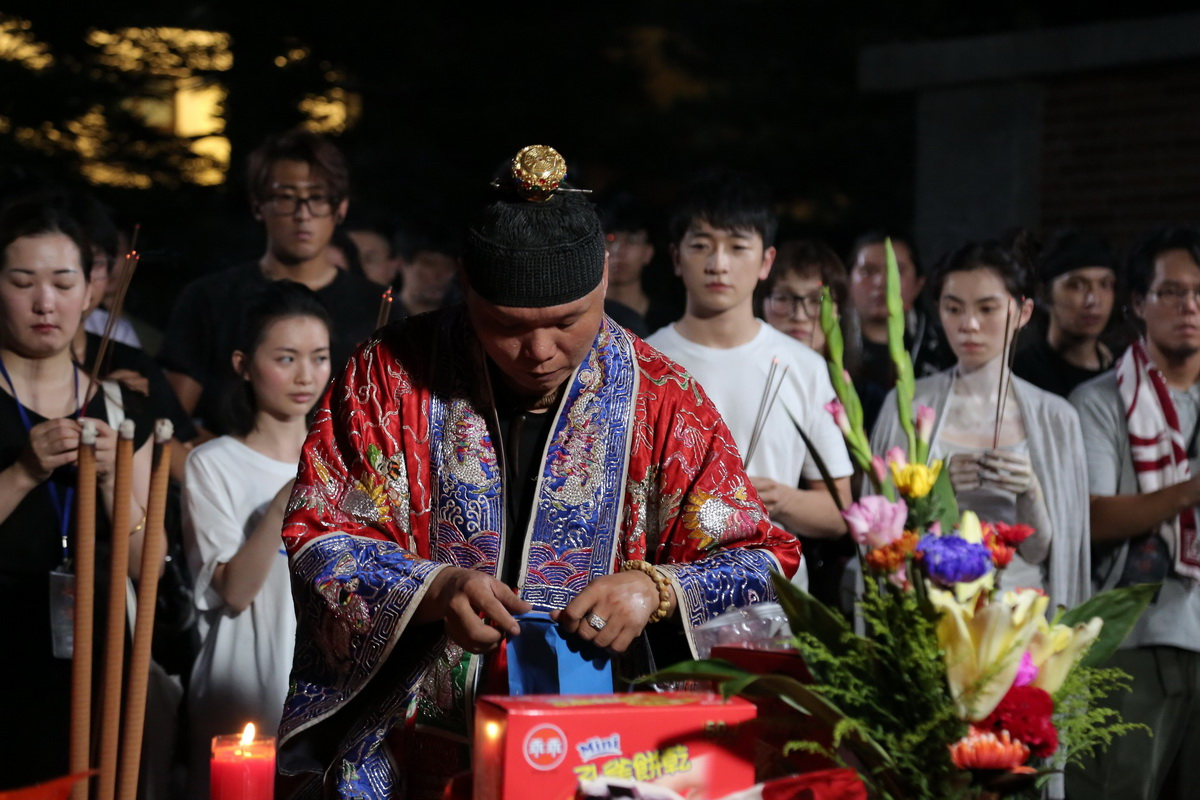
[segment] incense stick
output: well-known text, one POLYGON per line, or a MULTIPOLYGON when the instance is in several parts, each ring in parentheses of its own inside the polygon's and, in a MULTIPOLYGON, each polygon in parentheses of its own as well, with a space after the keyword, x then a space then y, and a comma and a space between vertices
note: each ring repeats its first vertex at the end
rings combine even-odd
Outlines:
POLYGON ((379 309, 377 315, 376 330, 386 324, 390 316, 391 307, 393 302, 393 290, 389 287, 382 295, 379 309))
POLYGON ((117 324, 123 309, 124 300, 140 257, 136 249, 137 240, 140 232, 140 224, 136 224, 132 235, 130 250, 125 257, 127 268, 122 272, 102 337, 97 350, 96 358, 90 371, 85 397, 89 396, 99 380, 101 370, 117 324))
POLYGON ((774 370, 768 380, 767 392, 771 393, 765 404, 752 432, 752 436, 745 460, 744 465, 748 463, 756 449, 766 425, 766 421, 781 389, 791 366, 787 364, 772 390, 771 382, 774 370))
MULTIPOLYGON (((78 477, 76 491, 76 526, 74 567, 75 581, 70 744, 70 773, 86 772, 90 765, 91 700, 94 608, 96 494, 96 427, 93 421, 85 419, 82 423, 81 442, 78 452, 78 477)), ((72 800, 87 800, 89 786, 87 781, 75 784, 71 790, 72 800)))
POLYGON ((1011 302, 1006 308, 1006 319, 1002 353, 1001 354, 1000 371, 996 404, 996 411, 992 450, 996 449, 998 445, 1002 424, 1003 407, 1002 403, 1006 388, 1004 372, 1007 362, 1012 315, 1011 302))
MULTIPOLYGON (((113 535, 103 689, 101 712, 99 766, 100 776, 97 787, 97 800, 114 800, 121 710, 121 689, 123 676, 126 621, 126 592, 128 569, 129 536, 113 535)), ((119 427, 114 477, 113 518, 113 532, 130 531, 133 456, 135 427, 132 420, 126 418, 119 427)))
POLYGON ((169 420, 158 419, 155 426, 154 454, 139 584, 137 594, 137 613, 130 659, 123 734, 120 749, 117 791, 117 800, 132 800, 136 798, 144 728, 148 680, 159 571, 166 549, 164 522, 170 466, 170 441, 174 431, 169 420))
MULTIPOLYGON (((1000 411, 1001 425, 1005 414, 1013 376, 1013 367, 1015 363, 1016 346, 1015 348, 1016 339, 1020 329, 1018 325, 1013 331, 1011 339, 1008 345, 1007 351, 1004 355, 1007 366, 1007 377, 1000 402, 1000 411)), ((1025 299, 1022 295, 1018 302, 1018 317, 1020 313, 1020 308, 1024 303, 1025 299)), ((997 444, 993 449, 998 445, 999 431, 998 429, 996 434, 997 444)))
POLYGON ((762 420, 775 374, 778 368, 779 362, 777 357, 772 359, 760 401, 752 427, 750 440, 743 461, 743 467, 748 464, 756 443, 756 435, 762 420))
POLYGON ((754 443, 751 444, 751 451, 758 450, 758 441, 762 441, 762 432, 767 430, 767 420, 770 415, 770 409, 775 408, 775 402, 779 397, 779 392, 784 386, 784 381, 787 380, 787 371, 793 367, 787 364, 779 378, 779 383, 775 385, 775 390, 770 394, 770 398, 767 402, 767 409, 762 416, 762 421, 758 427, 758 432, 755 436, 754 443))

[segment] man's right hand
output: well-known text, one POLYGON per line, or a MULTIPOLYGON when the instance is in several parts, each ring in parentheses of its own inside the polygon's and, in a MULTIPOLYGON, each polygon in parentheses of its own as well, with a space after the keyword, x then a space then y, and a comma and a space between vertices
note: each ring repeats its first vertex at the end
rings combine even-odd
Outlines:
POLYGON ((506 635, 519 635, 519 625, 512 615, 532 611, 532 606, 518 597, 511 588, 495 578, 478 571, 448 566, 437 574, 418 608, 413 620, 421 624, 442 620, 449 638, 471 653, 487 653, 497 648, 506 635))

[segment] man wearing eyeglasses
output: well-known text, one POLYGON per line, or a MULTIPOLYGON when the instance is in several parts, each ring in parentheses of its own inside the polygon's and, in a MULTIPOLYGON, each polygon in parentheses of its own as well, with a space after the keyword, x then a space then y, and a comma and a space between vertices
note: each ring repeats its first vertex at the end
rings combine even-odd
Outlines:
POLYGON ((222 433, 220 389, 234 378, 231 362, 244 309, 270 280, 293 280, 312 289, 326 306, 333 322, 331 356, 338 370, 345 363, 355 346, 373 332, 381 292, 363 277, 337 268, 330 257, 330 244, 335 228, 345 217, 348 207, 348 170, 342 153, 330 141, 312 132, 297 130, 271 136, 248 157, 248 181, 252 212, 266 229, 266 252, 258 261, 204 276, 184 287, 167 328, 159 357, 168 378, 186 412, 202 420, 207 431, 222 433))
POLYGON ((1140 244, 1131 256, 1128 269, 1133 309, 1144 325, 1144 335, 1117 360, 1113 370, 1080 385, 1069 397, 1080 415, 1089 472, 1094 579, 1098 590, 1160 581, 1163 586, 1110 663, 1133 676, 1132 690, 1107 699, 1127 721, 1149 726, 1154 736, 1134 733, 1117 739, 1104 755, 1067 776, 1068 797, 1139 799, 1195 797, 1200 781, 1200 515, 1200 462, 1196 440, 1200 431, 1200 227, 1159 229, 1140 244))

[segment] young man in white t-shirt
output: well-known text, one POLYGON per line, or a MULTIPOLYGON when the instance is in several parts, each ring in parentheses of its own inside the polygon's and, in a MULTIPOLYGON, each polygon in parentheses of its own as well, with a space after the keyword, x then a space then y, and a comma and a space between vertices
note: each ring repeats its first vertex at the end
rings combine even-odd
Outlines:
MULTIPOLYGON (((776 224, 767 191, 751 178, 735 173, 710 173, 692 182, 683 193, 670 221, 674 268, 685 284, 687 299, 684 317, 647 338, 650 344, 677 361, 698 380, 723 417, 745 459, 774 360, 778 359, 773 384, 783 383, 767 412, 746 470, 775 523, 793 533, 813 538, 835 538, 845 533, 847 526, 796 426, 802 428, 829 470, 844 506, 851 501, 850 477, 852 469, 841 433, 823 405, 835 397, 823 358, 811 349, 754 317, 753 294, 758 282, 766 278, 775 256, 774 239, 776 224)), ((796 573, 802 586, 804 569, 796 573)))

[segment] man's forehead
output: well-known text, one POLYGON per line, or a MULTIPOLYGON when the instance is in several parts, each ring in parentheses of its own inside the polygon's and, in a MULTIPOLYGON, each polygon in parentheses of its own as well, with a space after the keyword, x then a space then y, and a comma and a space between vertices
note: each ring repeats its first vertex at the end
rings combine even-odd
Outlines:
POLYGON ((583 297, 565 304, 542 307, 525 307, 497 305, 485 299, 473 290, 468 289, 473 302, 469 304, 485 315, 491 320, 502 325, 517 327, 549 327, 587 312, 592 309, 594 304, 603 302, 603 297, 596 289, 583 297))
POLYGON ((691 223, 686 232, 686 236, 697 237, 711 237, 724 236, 736 239, 750 241, 759 238, 759 234, 757 230, 748 227, 742 228, 730 228, 716 227, 708 220, 704 218, 695 218, 691 223))
MULTIPOLYGON (((882 242, 875 242, 861 247, 858 252, 855 266, 870 264, 886 265, 886 245, 882 242)), ((907 245, 903 242, 894 241, 892 245, 898 264, 902 266, 912 264, 911 254, 907 245)))
POLYGON ((1161 252, 1155 259, 1155 276, 1163 280, 1188 279, 1194 279, 1200 276, 1200 267, 1190 252, 1184 249, 1178 248, 1161 252))
POLYGON ((1099 265, 1078 267, 1067 271, 1056 277, 1055 280, 1072 278, 1088 280, 1101 280, 1110 278, 1115 279, 1116 275, 1115 270, 1110 267, 1099 265))
POLYGON ((271 190, 323 190, 327 188, 327 184, 323 181, 275 181, 270 184, 271 190))

